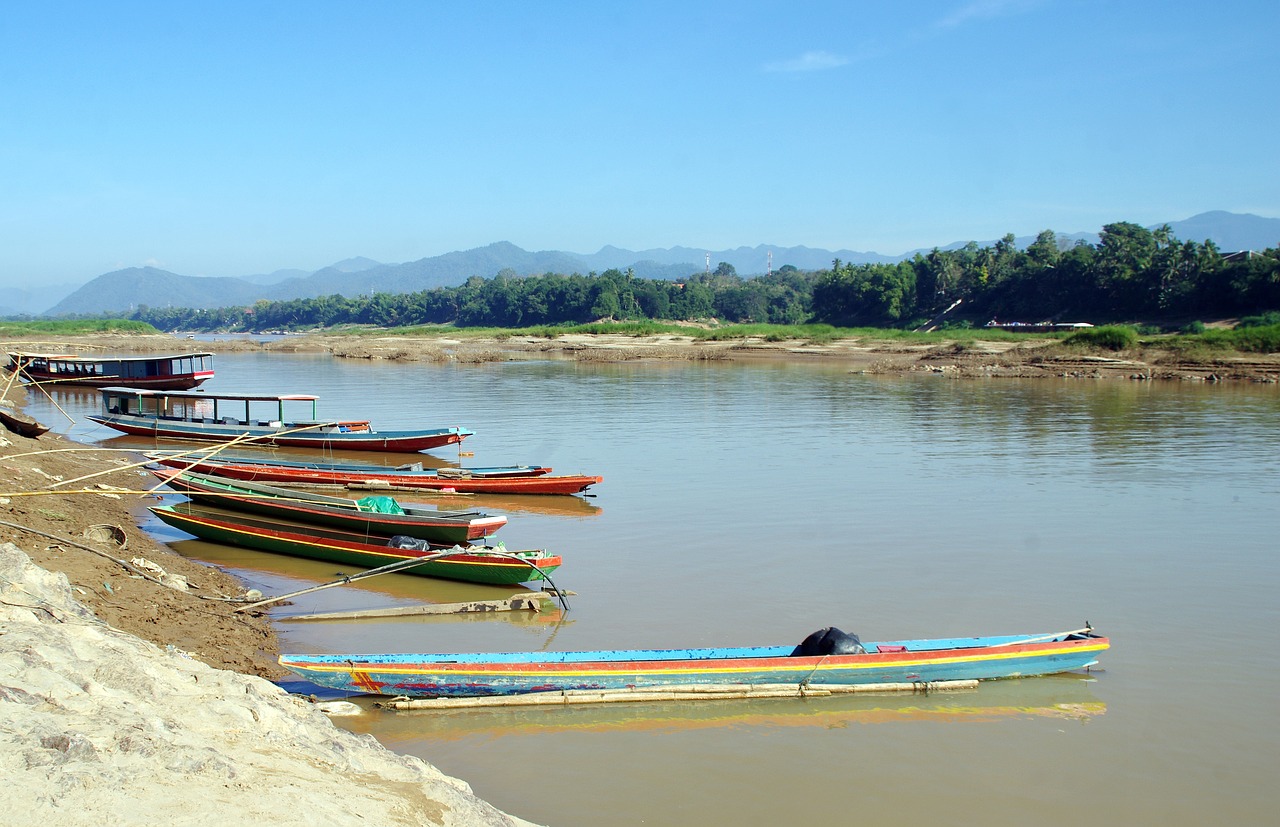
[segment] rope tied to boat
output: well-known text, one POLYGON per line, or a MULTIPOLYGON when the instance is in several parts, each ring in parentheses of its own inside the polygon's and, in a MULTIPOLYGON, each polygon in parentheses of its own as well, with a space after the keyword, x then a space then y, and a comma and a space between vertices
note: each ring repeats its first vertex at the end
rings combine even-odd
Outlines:
POLYGON ((830 653, 821 657, 807 676, 799 682, 798 687, 801 693, 810 686, 810 682, 815 673, 830 656, 830 653))

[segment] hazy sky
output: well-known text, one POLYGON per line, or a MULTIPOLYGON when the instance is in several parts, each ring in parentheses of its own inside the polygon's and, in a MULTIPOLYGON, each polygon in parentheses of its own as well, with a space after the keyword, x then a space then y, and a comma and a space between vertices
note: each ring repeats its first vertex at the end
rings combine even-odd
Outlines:
POLYGON ((312 270, 354 255, 397 263, 507 240, 528 250, 595 251, 607 244, 633 249, 682 245, 710 250, 760 244, 899 253, 919 247, 1053 231, 1093 231, 1117 219, 1149 224, 1216 209, 1280 217, 1280 2, 1238 0, 946 0, 911 2, 485 2, 50 2, 6 4, 0 29, 0 285, 82 282, 113 269, 150 264, 185 275, 243 275, 293 267, 312 270))

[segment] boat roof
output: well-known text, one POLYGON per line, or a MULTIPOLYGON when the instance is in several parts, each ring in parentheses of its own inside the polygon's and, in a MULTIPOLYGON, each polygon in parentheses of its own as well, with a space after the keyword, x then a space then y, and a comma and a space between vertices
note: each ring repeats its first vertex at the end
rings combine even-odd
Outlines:
POLYGON ((75 354, 62 354, 19 351, 9 351, 10 358, 18 357, 87 362, 152 361, 204 357, 213 357, 213 352, 192 352, 176 354, 119 355, 105 356, 91 356, 75 354))
POLYGON ((201 400, 213 399, 239 401, 315 401, 319 399, 317 395, 301 394, 263 394, 241 393, 210 393, 202 390, 184 391, 171 391, 112 386, 98 389, 104 395, 127 395, 139 397, 171 398, 201 400))

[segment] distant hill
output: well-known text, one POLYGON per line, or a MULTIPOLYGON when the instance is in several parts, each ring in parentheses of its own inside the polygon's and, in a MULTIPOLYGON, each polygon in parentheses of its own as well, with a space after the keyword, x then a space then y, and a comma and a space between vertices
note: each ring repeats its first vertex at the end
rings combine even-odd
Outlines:
POLYGON ((80 288, 47 311, 45 315, 88 314, 106 311, 128 311, 140 306, 205 308, 249 304, 258 299, 266 288, 241 279, 226 277, 196 277, 184 276, 151 267, 122 269, 99 276, 80 288))
POLYGON ((78 290, 82 285, 75 283, 46 284, 42 283, 31 287, 0 287, 0 316, 19 316, 26 315, 35 316, 45 313, 51 302, 57 302, 78 290))
MULTIPOLYGON (((473 275, 488 279, 505 270, 523 276, 550 273, 586 273, 629 268, 640 278, 678 280, 728 262, 742 277, 764 274, 771 260, 774 271, 787 264, 802 270, 826 269, 836 258, 849 263, 883 263, 904 260, 933 248, 924 248, 893 256, 872 252, 763 245, 716 251, 682 247, 631 251, 607 245, 593 255, 554 251, 530 252, 504 241, 486 246, 398 264, 384 264, 358 256, 312 272, 285 270, 241 278, 213 278, 184 276, 149 267, 123 270, 98 276, 44 311, 16 310, 51 316, 126 311, 138 306, 207 308, 246 305, 258 300, 287 300, 337 294, 349 297, 377 292, 401 293, 462 284, 473 275)), ((1216 211, 1169 223, 1178 239, 1198 241, 1213 240, 1223 252, 1280 246, 1280 219, 1216 211)), ((1061 239, 1097 242, 1098 233, 1058 234, 1061 239)), ((1031 243, 1036 236, 1017 237, 1019 247, 1031 243)), ((14 304, 7 294, 0 293, 0 305, 14 304)), ((962 248, 967 242, 953 242, 940 249, 962 248)), ((994 240, 977 242, 981 247, 994 244, 994 240)))
POLYGON ((1269 248, 1280 247, 1280 219, 1262 217, 1250 214, 1239 214, 1222 211, 1211 211, 1194 216, 1185 220, 1168 222, 1175 236, 1184 241, 1194 241, 1202 243, 1207 240, 1212 240, 1222 252, 1236 252, 1250 250, 1258 251, 1269 248))
MULTIPOLYGON (((239 277, 254 284, 265 285, 278 284, 290 280, 305 279, 314 274, 310 271, 295 269, 282 269, 269 274, 258 274, 239 277)), ((381 263, 364 257, 353 257, 334 264, 326 268, 341 273, 355 273, 381 266, 381 263)))

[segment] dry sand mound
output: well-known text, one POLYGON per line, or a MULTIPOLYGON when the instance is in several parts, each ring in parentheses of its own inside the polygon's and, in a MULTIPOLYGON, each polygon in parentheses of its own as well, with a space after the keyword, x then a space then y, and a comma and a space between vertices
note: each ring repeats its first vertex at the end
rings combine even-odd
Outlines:
POLYGON ((290 696, 267 680, 209 667, 172 648, 163 649, 106 625, 74 599, 66 576, 39 568, 16 545, 0 544, 0 776, 5 779, 4 823, 79 825, 228 825, 268 823, 278 825, 525 825, 475 797, 468 786, 416 758, 396 755, 368 737, 339 730, 310 703, 290 696))

